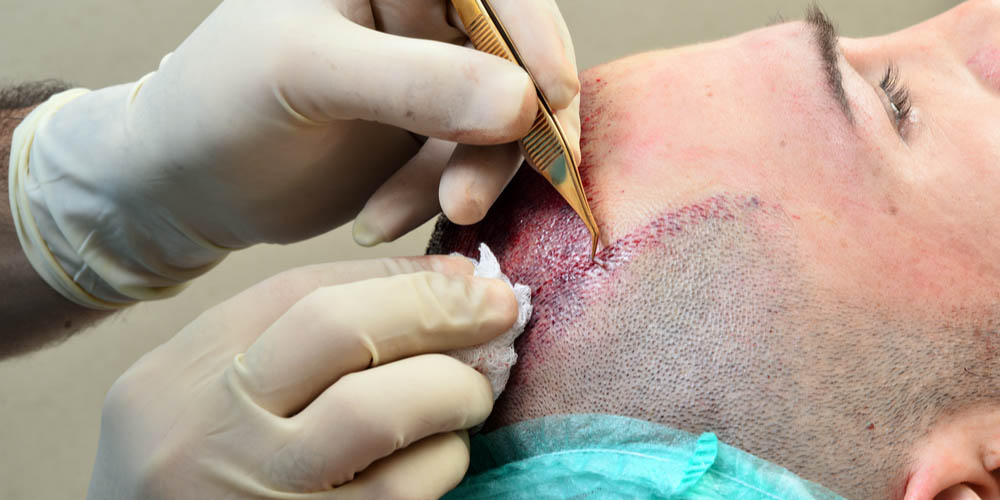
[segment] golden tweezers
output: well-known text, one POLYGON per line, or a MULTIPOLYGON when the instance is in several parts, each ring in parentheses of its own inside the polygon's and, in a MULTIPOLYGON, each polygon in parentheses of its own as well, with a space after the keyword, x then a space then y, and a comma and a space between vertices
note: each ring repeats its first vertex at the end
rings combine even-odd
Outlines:
POLYGON ((534 82, 538 99, 538 113, 528 134, 520 142, 529 165, 546 178, 582 219, 592 237, 591 259, 595 257, 600 233, 590 208, 580 177, 578 166, 570 150, 564 133, 550 105, 519 54, 515 45, 487 0, 451 0, 475 48, 513 62, 525 69, 534 82))

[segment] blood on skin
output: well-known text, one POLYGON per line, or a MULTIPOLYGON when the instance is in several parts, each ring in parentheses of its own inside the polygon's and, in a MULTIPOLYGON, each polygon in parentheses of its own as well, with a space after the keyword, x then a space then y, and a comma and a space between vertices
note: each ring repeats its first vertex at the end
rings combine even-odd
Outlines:
MULTIPOLYGON (((624 383, 625 375, 610 376, 607 361, 625 353, 615 351, 614 345, 649 341, 650 353, 663 345, 650 330, 662 327, 666 332, 687 332, 689 324, 644 322, 625 324, 616 322, 632 313, 660 315, 663 307, 642 308, 641 303, 658 303, 664 293, 686 298, 685 289, 700 290, 686 299, 681 298, 675 313, 706 327, 705 335, 724 318, 736 315, 721 334, 728 340, 727 348, 755 352, 773 352, 773 345, 759 347, 760 342, 778 342, 780 338, 763 332, 758 339, 745 326, 764 320, 755 314, 769 314, 767 308, 747 306, 748 290, 781 296, 777 275, 785 272, 781 266, 753 261, 765 255, 767 245, 758 245, 743 257, 744 245, 759 241, 755 235, 776 233, 769 226, 771 215, 782 212, 752 195, 716 195, 664 212, 600 250, 594 261, 590 260, 589 234, 580 219, 542 177, 529 169, 522 168, 480 224, 462 227, 441 221, 431 251, 435 253, 457 252, 473 258, 481 241, 490 246, 510 280, 531 286, 534 314, 516 344, 518 359, 507 384, 520 390, 505 392, 496 405, 487 430, 552 411, 615 412, 655 420, 655 415, 634 414, 635 398, 623 398, 621 406, 589 406, 579 389, 589 384, 624 383), (696 294, 717 286, 721 293, 712 295, 711 304, 730 304, 738 296, 742 306, 700 316, 696 294), (591 359, 594 380, 573 377, 584 359, 591 359), (573 380, 579 387, 561 386, 573 380), (621 306, 611 315, 607 309, 621 306)), ((652 383, 658 378, 679 376, 664 365, 650 364, 635 384, 652 383)), ((781 359, 768 360, 767 369, 774 374, 786 368, 781 359)), ((647 366, 648 358, 638 366, 647 366)))
POLYGON ((601 203, 604 196, 601 186, 597 185, 588 174, 594 161, 607 156, 609 144, 614 144, 609 138, 609 123, 628 121, 629 117, 614 105, 616 92, 612 86, 609 90, 609 81, 605 78, 593 76, 592 69, 581 73, 581 95, 588 97, 580 100, 581 134, 580 143, 582 158, 579 168, 583 187, 591 204, 601 203))
MULTIPOLYGON (((762 203, 755 196, 743 196, 736 200, 724 195, 714 196, 697 203, 664 214, 601 250, 592 262, 589 253, 590 237, 585 226, 576 214, 540 176, 529 169, 522 168, 500 198, 493 206, 482 223, 472 226, 458 226, 439 222, 439 237, 447 246, 436 250, 443 253, 456 252, 475 258, 480 241, 489 245, 499 259, 502 268, 512 281, 530 286, 532 290, 532 300, 536 314, 530 321, 522 340, 532 337, 532 331, 544 336, 549 324, 562 319, 552 308, 566 308, 566 295, 583 295, 599 297, 601 287, 610 281, 610 275, 636 255, 664 244, 663 237, 681 234, 688 226, 710 219, 733 220, 732 208, 762 208, 762 203)), ((535 337, 530 344, 545 345, 545 339, 535 337)), ((519 341, 518 348, 531 350, 531 346, 519 341)), ((522 363, 519 369, 530 369, 522 363)))

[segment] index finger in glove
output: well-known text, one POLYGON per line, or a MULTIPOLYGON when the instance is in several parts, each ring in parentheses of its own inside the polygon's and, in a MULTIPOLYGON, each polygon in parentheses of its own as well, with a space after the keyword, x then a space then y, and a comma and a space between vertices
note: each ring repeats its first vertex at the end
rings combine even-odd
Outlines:
MULTIPOLYGON (((513 41, 524 64, 553 109, 564 132, 569 150, 579 165, 581 159, 579 106, 580 87, 572 41, 559 9, 552 0, 491 0, 491 5, 513 41)), ((519 163, 511 165, 503 147, 484 147, 460 145, 443 174, 439 190, 440 205, 449 219, 460 224, 471 224, 479 221, 516 171, 519 163)), ((452 11, 453 23, 461 27, 461 22, 452 11)))
POLYGON ((510 287, 499 280, 421 272, 373 279, 319 289, 302 299, 265 331, 243 356, 240 370, 246 389, 257 404, 279 416, 291 415, 307 405, 319 394, 346 374, 417 354, 437 352, 480 344, 509 329, 516 319, 517 304, 510 287))
POLYGON ((527 73, 511 62, 468 48, 438 41, 408 38, 380 32, 343 20, 324 26, 323 31, 299 42, 301 55, 289 58, 286 80, 277 91, 277 96, 294 115, 321 124, 334 120, 360 119, 393 125, 422 135, 469 144, 494 144, 514 141, 527 133, 537 110, 536 92, 527 73))
MULTIPOLYGON (((580 92, 580 87, 573 44, 561 13, 553 0, 491 0, 490 4, 515 45, 520 56, 527 68, 554 110, 566 109, 580 92)), ((461 26, 460 20, 456 26, 461 26)))
POLYGON ((428 271, 448 274, 472 276, 474 267, 468 258, 439 255, 389 258, 336 262, 310 265, 288 270, 261 282, 206 312, 199 318, 198 322, 219 325, 213 329, 221 334, 229 335, 230 347, 239 352, 245 352, 262 333, 304 297, 319 289, 346 283, 382 277, 428 271))
POLYGON ((581 159, 579 103, 581 85, 579 80, 574 47, 565 21, 554 0, 494 0, 491 4, 505 23, 506 28, 517 45, 522 58, 529 71, 547 99, 566 135, 568 146, 578 165, 581 159))

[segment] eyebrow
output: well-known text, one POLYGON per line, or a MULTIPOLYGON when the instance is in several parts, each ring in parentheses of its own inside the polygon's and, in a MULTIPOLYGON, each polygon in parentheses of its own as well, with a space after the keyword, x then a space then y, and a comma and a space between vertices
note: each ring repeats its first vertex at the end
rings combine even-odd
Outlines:
POLYGON ((829 19, 815 4, 809 9, 806 19, 813 31, 815 46, 823 64, 828 90, 832 98, 836 101, 848 122, 854 124, 853 115, 842 82, 842 76, 838 66, 839 59, 838 36, 835 28, 829 19))

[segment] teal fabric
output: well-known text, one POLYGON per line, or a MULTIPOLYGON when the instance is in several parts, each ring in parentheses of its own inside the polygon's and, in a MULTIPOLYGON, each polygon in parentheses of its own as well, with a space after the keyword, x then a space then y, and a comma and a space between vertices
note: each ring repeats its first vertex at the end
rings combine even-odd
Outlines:
POLYGON ((444 498, 448 500, 471 499, 663 498, 670 499, 824 500, 842 498, 827 489, 799 478, 789 471, 722 443, 711 432, 699 436, 640 420, 617 416, 588 414, 553 416, 523 422, 472 438, 470 468, 463 482, 444 498))

